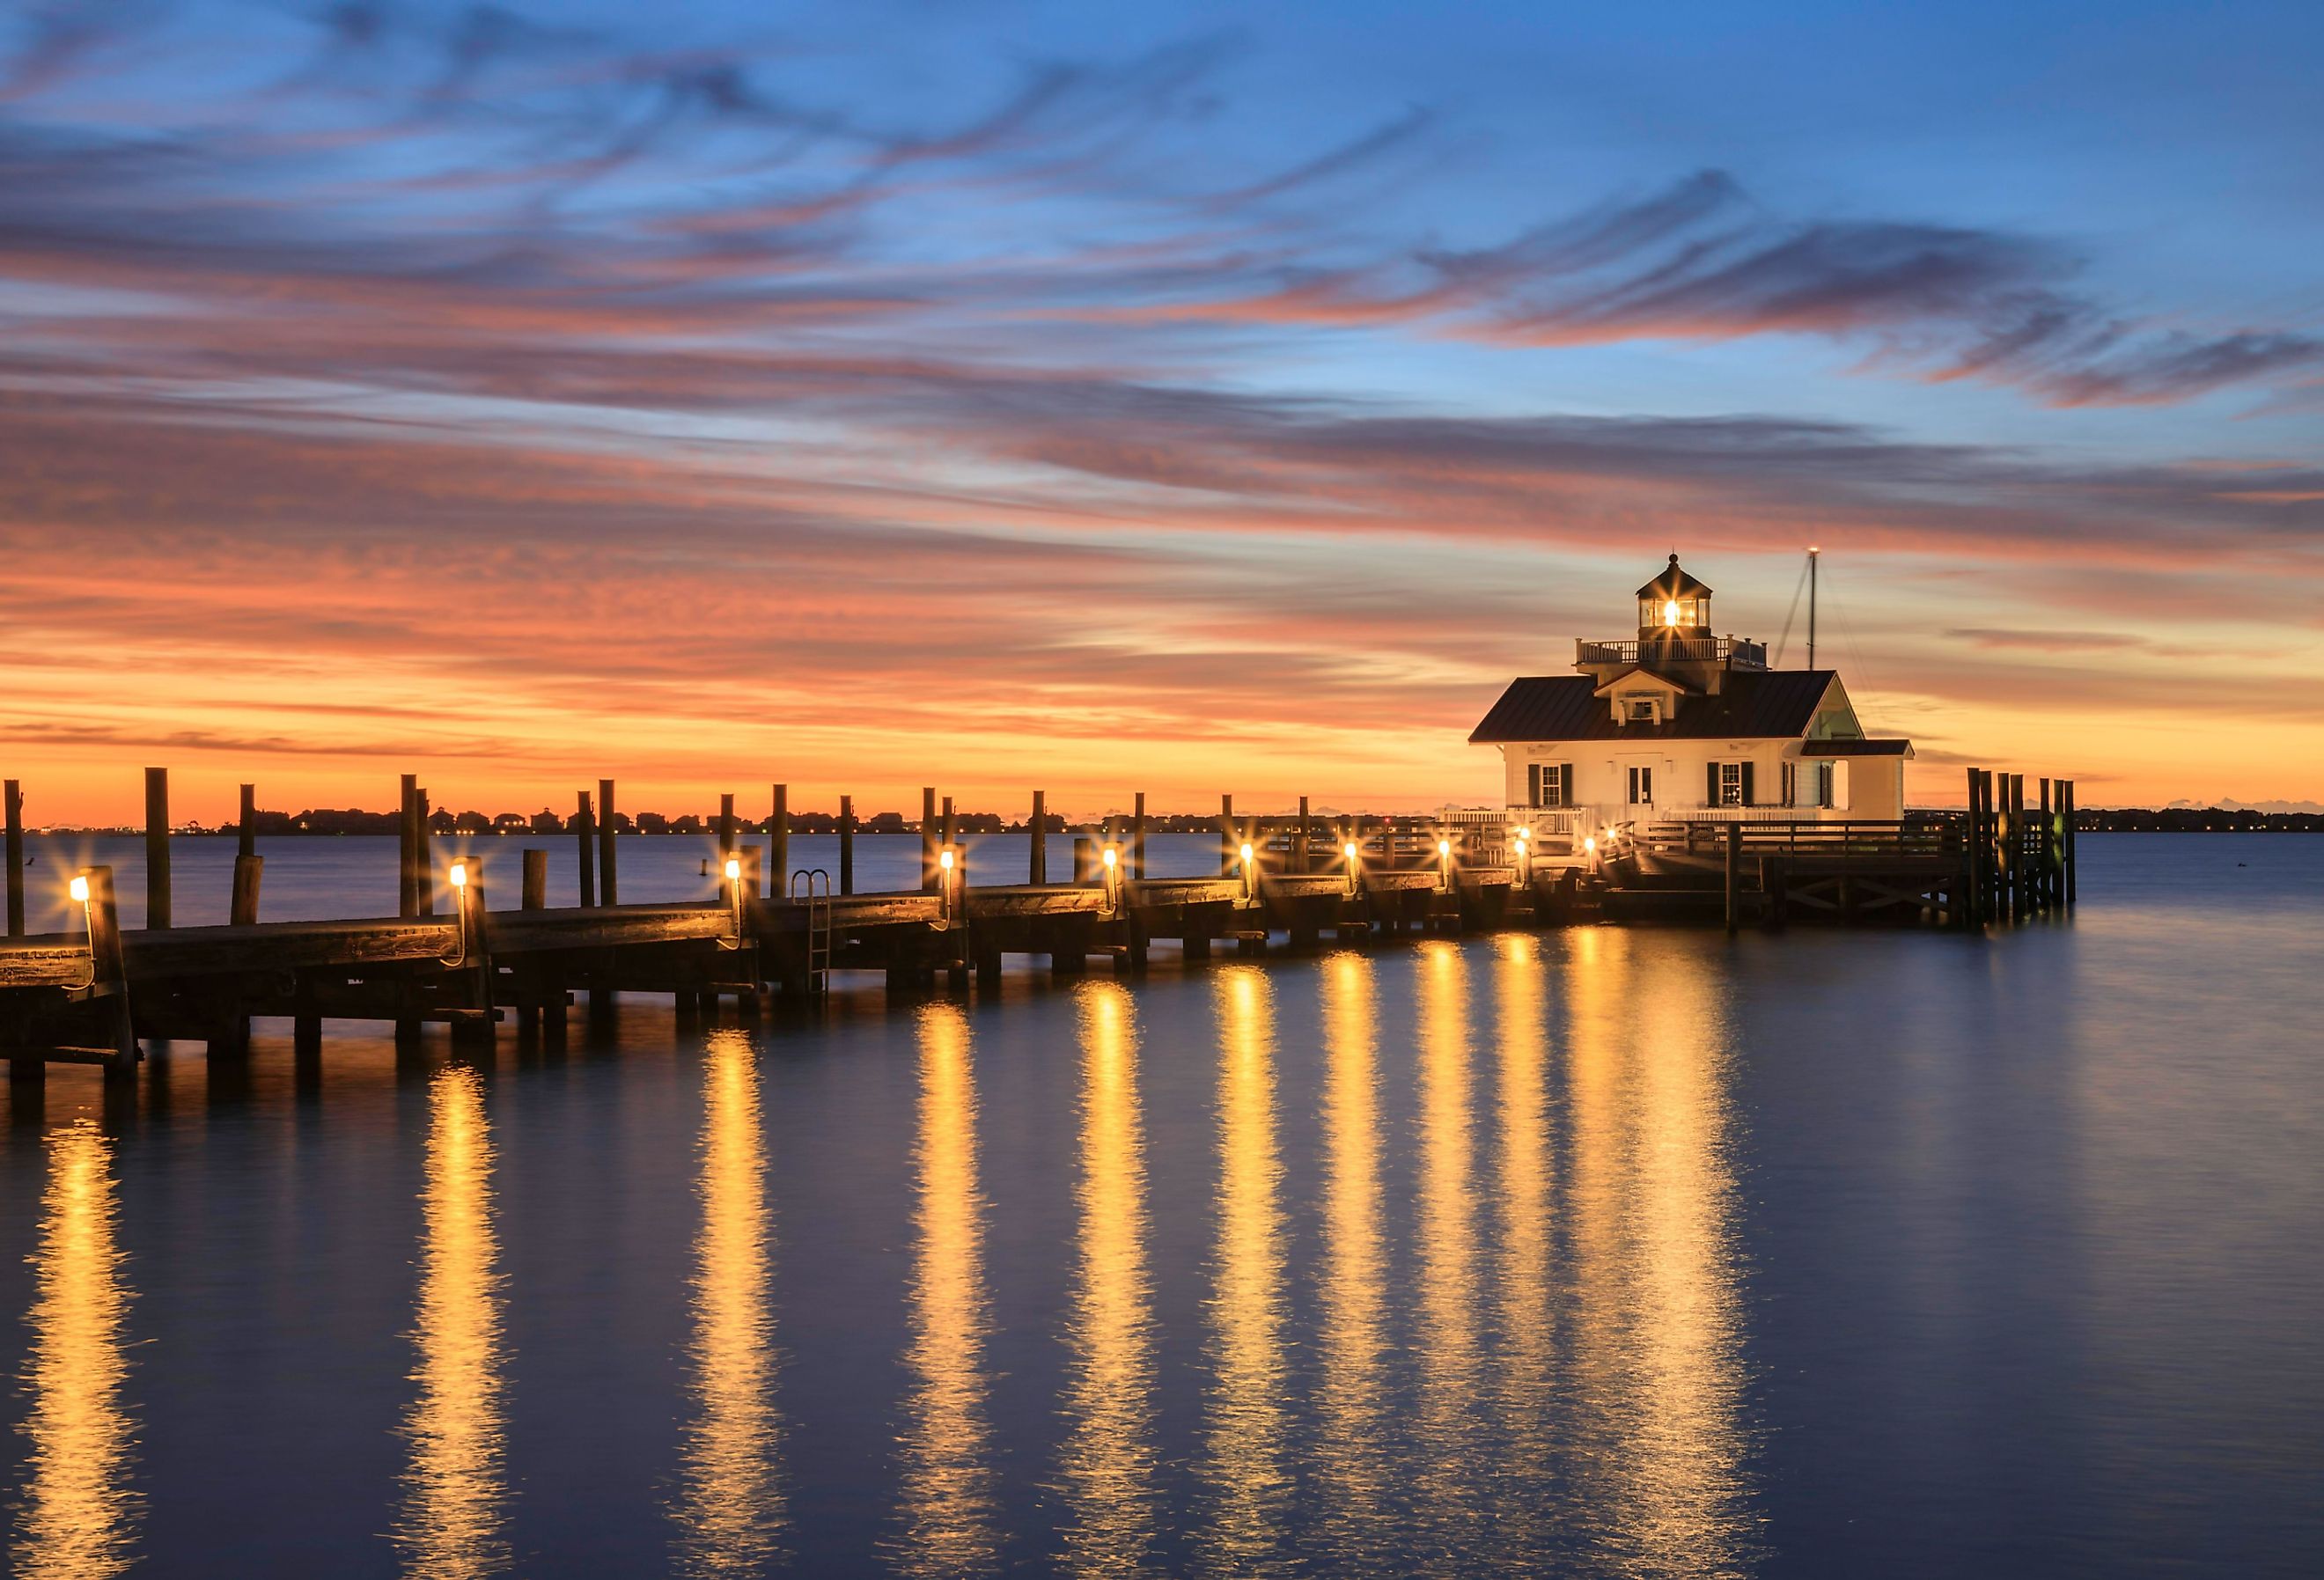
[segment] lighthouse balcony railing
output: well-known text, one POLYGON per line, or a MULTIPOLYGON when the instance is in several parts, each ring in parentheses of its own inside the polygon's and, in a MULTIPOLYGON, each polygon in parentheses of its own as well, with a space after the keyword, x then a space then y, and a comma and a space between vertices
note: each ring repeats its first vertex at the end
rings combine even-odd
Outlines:
POLYGON ((1724 664, 1734 668, 1764 669, 1767 666, 1766 643, 1735 637, 1675 635, 1665 638, 1602 641, 1577 640, 1577 663, 1584 665, 1630 664, 1657 660, 1724 664))

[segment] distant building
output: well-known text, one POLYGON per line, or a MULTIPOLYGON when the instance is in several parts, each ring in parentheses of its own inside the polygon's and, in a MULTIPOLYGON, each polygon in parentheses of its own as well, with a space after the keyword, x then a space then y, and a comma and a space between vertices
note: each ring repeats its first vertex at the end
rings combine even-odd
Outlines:
POLYGON ((1627 822, 1748 818, 1897 819, 1903 815, 1903 764, 1914 755, 1908 740, 1867 738, 1837 670, 1767 669, 1765 644, 1711 633, 1711 589, 1682 569, 1674 553, 1665 571, 1638 590, 1636 639, 1578 642, 1573 673, 1513 680, 1469 739, 1500 749, 1508 807, 1529 809, 1537 828, 1565 825, 1569 831, 1627 822))

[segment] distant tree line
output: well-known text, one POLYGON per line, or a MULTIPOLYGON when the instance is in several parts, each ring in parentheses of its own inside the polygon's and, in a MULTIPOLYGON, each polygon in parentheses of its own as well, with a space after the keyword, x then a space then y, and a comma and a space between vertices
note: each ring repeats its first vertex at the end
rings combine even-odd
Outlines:
POLYGON ((2077 829, 2087 832, 2119 832, 2178 833, 2199 832, 2324 832, 2324 812, 2264 812, 2255 809, 2170 808, 2087 808, 2077 810, 2077 829))
MULTIPOLYGON (((400 831, 398 814, 352 809, 313 808, 294 813, 262 810, 254 813, 253 830, 255 835, 392 835, 400 831)), ((432 832, 440 835, 553 835, 572 832, 577 820, 545 808, 532 815, 436 809, 428 820, 432 832)), ((612 818, 616 834, 699 836, 716 832, 716 814, 688 813, 671 816, 651 810, 632 814, 617 810, 612 818)), ((955 812, 954 827, 964 835, 982 835, 1028 831, 1031 819, 1010 820, 991 812, 955 812)), ((918 833, 918 821, 892 809, 858 818, 857 832, 869 835, 918 833)), ((1214 816, 1187 815, 1148 815, 1148 832, 1214 832, 1218 823, 1214 816)), ((794 809, 788 814, 791 833, 804 835, 836 835, 841 826, 838 813, 794 809)), ((1043 820, 1048 832, 1059 834, 1087 826, 1052 813, 1043 820)), ((737 817, 736 831, 761 835, 769 832, 770 818, 746 819, 737 817)), ((235 831, 236 825, 226 824, 218 832, 235 831)))

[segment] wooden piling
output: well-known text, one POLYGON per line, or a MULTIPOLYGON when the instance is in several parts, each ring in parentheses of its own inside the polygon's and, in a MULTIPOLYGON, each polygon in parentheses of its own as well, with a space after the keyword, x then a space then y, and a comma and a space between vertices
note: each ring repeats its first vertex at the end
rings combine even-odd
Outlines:
POLYGON ((735 839, 734 796, 731 793, 722 793, 717 828, 719 855, 722 873, 725 862, 733 856, 735 839))
POLYGON ((936 849, 936 792, 934 787, 923 787, 922 810, 919 824, 921 852, 921 875, 920 889, 924 892, 935 892, 938 886, 938 872, 936 849))
POLYGON ((602 904, 609 907, 618 904, 615 781, 603 778, 599 782, 596 815, 600 898, 602 904))
POLYGON ((1222 794, 1220 819, 1221 841, 1220 876, 1231 876, 1236 873, 1239 862, 1239 839, 1234 819, 1232 794, 1222 794))
POLYGON ((1095 840, 1090 836, 1076 835, 1073 841, 1073 882, 1076 885, 1084 885, 1093 882, 1098 864, 1095 840))
POLYGON ((254 784, 245 783, 239 786, 239 804, 237 831, 237 855, 244 858, 255 855, 254 844, 255 794, 254 784))
MULTIPOLYGON (((1130 858, 1130 870, 1133 878, 1143 882, 1147 875, 1147 829, 1146 794, 1141 791, 1135 793, 1132 829, 1132 847, 1130 858)), ((1141 946, 1138 963, 1142 966, 1145 961, 1141 946)))
POLYGON ((1309 826, 1310 811, 1310 799, 1303 795, 1298 799, 1298 821, 1294 832, 1292 843, 1292 871, 1304 874, 1311 870, 1309 860, 1310 849, 1309 826))
MULTIPOLYGON (((517 1028, 521 1038, 538 1036, 541 1030, 544 1009, 550 987, 540 973, 527 965, 519 967, 521 986, 517 1012, 517 1028)), ((529 912, 547 909, 548 852, 544 849, 526 848, 521 853, 521 909, 529 912)), ((561 1022, 561 1008, 556 1015, 561 1022)))
POLYGON ((19 781, 8 780, 0 783, 0 819, 5 819, 5 936, 23 937, 26 927, 24 905, 23 796, 19 781))
POLYGON ((853 855, 854 851, 855 819, 853 808, 852 796, 843 795, 840 799, 840 818, 839 837, 840 893, 852 894, 855 892, 853 855))
POLYGON ((83 991, 86 1001, 95 1005, 106 1039, 105 1078, 109 1084, 133 1080, 139 1057, 128 992, 113 873, 110 865, 79 868, 78 875, 88 882, 88 899, 86 905, 91 964, 89 986, 83 991))
POLYGON ((959 860, 957 846, 957 833, 954 798, 946 796, 942 799, 941 825, 941 848, 955 851, 955 862, 959 860))
POLYGON ((166 768, 148 768, 144 771, 147 905, 146 926, 152 929, 166 929, 171 926, 171 890, 169 845, 170 827, 168 774, 166 768))
POLYGON ((585 790, 576 792, 576 809, 572 826, 577 846, 578 904, 585 909, 595 906, 595 829, 590 792, 585 790))
POLYGON ((2036 827, 2037 859, 2035 864, 2036 908, 2045 911, 2053 909, 2055 864, 2052 782, 2047 776, 2038 779, 2038 811, 2036 827))
POLYGON ((263 858, 253 854, 236 855, 233 873, 229 917, 230 925, 242 926, 255 925, 259 919, 260 894, 263 864, 263 858))
POLYGON ((2010 815, 2013 890, 2011 906, 2013 919, 2023 919, 2031 909, 2031 874, 2025 849, 2026 804, 2023 773, 2012 772, 2009 776, 2010 815))
POLYGON ((428 790, 423 785, 417 792, 418 826, 416 850, 418 864, 418 897, 419 913, 425 918, 436 915, 436 887, 433 863, 431 819, 432 805, 428 790))
POLYGON ((401 776, 399 832, 399 917, 410 919, 419 915, 418 885, 417 776, 407 772, 401 776))
POLYGON ((1739 819, 1727 825, 1724 857, 1724 891, 1726 930, 1731 935, 1739 929, 1741 906, 1740 891, 1743 827, 1739 819))
POLYGON ((772 787, 772 809, 769 826, 768 882, 765 892, 770 895, 779 895, 787 892, 790 868, 788 845, 790 828, 787 783, 774 783, 772 787))
POLYGON ((2076 842, 2078 809, 2075 781, 2069 780, 2064 782, 2065 806, 2063 819, 2064 858, 2064 902, 2070 910, 2076 903, 2076 842))
POLYGON ((1028 883, 1037 886, 1046 884, 1046 792, 1037 789, 1033 793, 1031 821, 1029 825, 1028 883))

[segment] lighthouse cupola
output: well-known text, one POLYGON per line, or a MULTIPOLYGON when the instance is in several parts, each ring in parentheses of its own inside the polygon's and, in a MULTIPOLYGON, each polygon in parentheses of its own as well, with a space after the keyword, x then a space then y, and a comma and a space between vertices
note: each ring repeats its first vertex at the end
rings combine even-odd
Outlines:
POLYGON ((1701 636, 1711 633, 1711 588, 1683 570, 1674 552, 1665 571, 1637 591, 1640 643, 1660 645, 1701 636))

